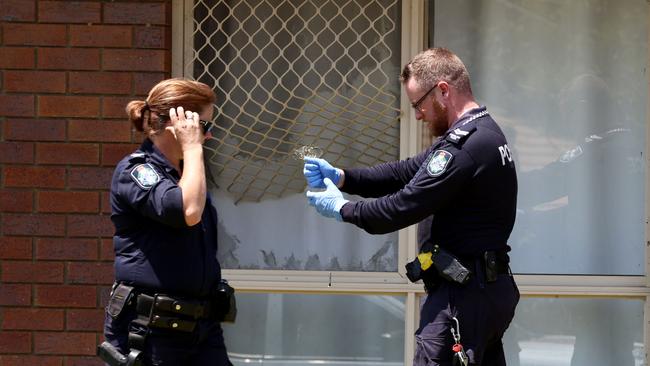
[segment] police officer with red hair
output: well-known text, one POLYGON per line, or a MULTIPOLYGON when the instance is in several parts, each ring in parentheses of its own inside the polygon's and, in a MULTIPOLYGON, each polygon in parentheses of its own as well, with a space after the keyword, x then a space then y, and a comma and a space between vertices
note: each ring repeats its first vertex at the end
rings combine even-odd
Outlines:
POLYGON ((167 79, 154 86, 145 100, 136 100, 128 103, 126 111, 136 130, 144 133, 145 138, 140 148, 120 161, 116 166, 111 185, 110 200, 115 231, 113 239, 115 254, 115 281, 107 308, 104 332, 106 340, 99 348, 99 356, 111 365, 231 365, 227 355, 220 324, 232 310, 232 289, 222 281, 220 265, 216 258, 217 249, 217 213, 207 192, 204 165, 203 144, 210 135, 215 94, 206 84, 184 79, 167 79))

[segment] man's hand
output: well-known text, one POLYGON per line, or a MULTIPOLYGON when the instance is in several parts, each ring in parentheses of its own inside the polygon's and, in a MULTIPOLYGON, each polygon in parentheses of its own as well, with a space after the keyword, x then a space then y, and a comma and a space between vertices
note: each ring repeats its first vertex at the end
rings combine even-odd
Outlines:
POLYGON ((326 190, 321 192, 312 192, 308 191, 306 194, 310 204, 316 208, 317 212, 326 217, 335 218, 339 221, 343 221, 340 212, 343 205, 349 201, 343 198, 343 196, 341 192, 329 178, 324 178, 323 180, 326 190))
POLYGON ((316 158, 305 158, 303 173, 310 188, 326 188, 324 181, 323 183, 324 178, 329 178, 335 185, 339 184, 343 173, 341 170, 334 167, 324 159, 316 158))

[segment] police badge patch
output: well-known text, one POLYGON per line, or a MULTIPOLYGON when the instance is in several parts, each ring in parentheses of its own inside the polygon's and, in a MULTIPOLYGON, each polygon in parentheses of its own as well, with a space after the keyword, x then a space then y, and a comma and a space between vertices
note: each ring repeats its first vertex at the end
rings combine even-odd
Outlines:
POLYGON ((131 176, 136 183, 143 189, 149 189, 159 181, 160 181, 160 177, 153 167, 149 163, 136 165, 131 172, 131 176))
POLYGON ((446 169, 453 156, 452 154, 447 151, 443 150, 436 150, 433 154, 427 166, 427 172, 430 176, 435 177, 440 176, 446 169))

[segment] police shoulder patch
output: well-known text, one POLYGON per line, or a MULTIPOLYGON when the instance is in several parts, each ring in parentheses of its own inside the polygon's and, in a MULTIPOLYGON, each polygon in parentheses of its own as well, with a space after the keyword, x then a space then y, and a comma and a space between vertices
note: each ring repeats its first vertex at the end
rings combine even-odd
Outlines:
POLYGON ((149 189, 159 181, 161 180, 160 176, 153 167, 148 162, 143 164, 138 164, 132 169, 130 174, 132 178, 141 188, 145 189, 149 189))
POLYGON ((427 165, 427 172, 430 176, 435 177, 439 176, 446 171, 448 164, 452 160, 453 156, 451 153, 445 150, 436 150, 433 154, 427 165))

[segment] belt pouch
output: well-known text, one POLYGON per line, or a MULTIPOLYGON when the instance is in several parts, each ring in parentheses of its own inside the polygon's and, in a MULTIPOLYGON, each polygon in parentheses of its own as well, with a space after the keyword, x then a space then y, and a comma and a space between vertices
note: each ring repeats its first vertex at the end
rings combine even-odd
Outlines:
POLYGON ((235 293, 235 289, 228 284, 227 280, 222 279, 218 285, 214 294, 213 295, 213 310, 215 317, 218 321, 225 322, 234 323, 236 319, 237 311, 235 293))
POLYGON ((130 303, 134 288, 123 284, 118 284, 113 291, 107 307, 107 312, 113 319, 117 319, 127 305, 131 304, 130 303))
POLYGON ((494 282, 497 280, 499 271, 498 272, 498 267, 496 255, 495 251, 486 251, 484 254, 484 264, 486 280, 488 282, 494 282))

